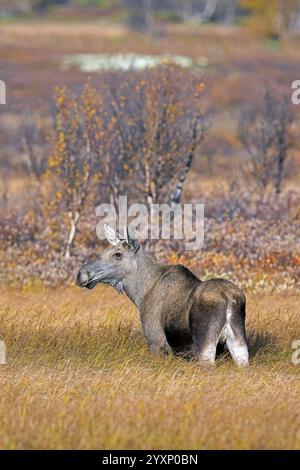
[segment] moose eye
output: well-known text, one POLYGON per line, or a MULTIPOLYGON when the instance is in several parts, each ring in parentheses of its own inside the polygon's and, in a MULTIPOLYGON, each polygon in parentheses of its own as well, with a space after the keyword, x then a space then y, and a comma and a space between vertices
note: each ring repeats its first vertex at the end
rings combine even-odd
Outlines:
POLYGON ((120 260, 122 257, 122 253, 118 252, 117 252, 113 254, 113 257, 118 260, 120 260))

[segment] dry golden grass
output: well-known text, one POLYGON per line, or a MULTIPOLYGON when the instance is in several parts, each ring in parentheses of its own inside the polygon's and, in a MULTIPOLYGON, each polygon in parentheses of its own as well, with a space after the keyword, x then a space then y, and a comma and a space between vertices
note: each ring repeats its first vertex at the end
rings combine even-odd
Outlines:
POLYGON ((32 287, 27 291, 2 288, 0 302, 0 338, 5 341, 7 349, 7 365, 0 367, 0 447, 5 449, 80 448, 142 449, 146 448, 185 449, 237 449, 270 448, 295 449, 300 447, 299 404, 299 367, 291 363, 291 342, 300 337, 299 296, 291 294, 248 297, 248 328, 250 336, 251 366, 248 370, 237 370, 228 357, 221 357, 215 370, 203 372, 195 361, 188 361, 175 357, 160 358, 151 356, 147 350, 134 307, 123 297, 117 296, 111 288, 97 287, 92 293, 74 288, 52 290, 41 287, 32 287))
MULTIPOLYGON (((251 367, 246 371, 236 370, 229 357, 221 357, 214 371, 202 371, 195 361, 186 361, 177 357, 157 358, 148 353, 136 311, 125 298, 118 296, 109 288, 97 288, 92 292, 71 288, 54 290, 33 286, 27 291, 0 288, 0 339, 5 341, 7 349, 7 366, 0 366, 0 448, 10 449, 99 448, 230 449, 277 448, 300 449, 299 384, 300 367, 291 364, 292 341, 300 339, 299 294, 263 295, 248 295, 248 328, 250 339, 251 367)), ((38 103, 48 97, 54 85, 83 84, 86 78, 79 71, 61 69, 62 56, 67 53, 106 53, 126 52, 187 54, 194 58, 205 55, 208 59, 213 101, 220 109, 221 114, 215 128, 215 136, 221 135, 234 146, 234 120, 230 119, 232 107, 247 95, 250 83, 259 84, 259 77, 279 76, 282 83, 291 83, 295 78, 295 67, 300 55, 297 39, 284 40, 274 51, 264 39, 251 37, 245 30, 204 27, 196 30, 179 25, 165 28, 159 39, 152 40, 139 33, 130 32, 122 26, 87 23, 73 24, 29 22, 12 24, 0 24, 0 67, 10 89, 10 104, 38 103)), ((212 186, 218 186, 232 170, 226 161, 227 173, 215 172, 204 180, 198 171, 190 175, 190 196, 204 195, 212 186)), ((25 180, 16 175, 9 183, 9 198, 23 194, 25 180)), ((291 183, 296 184, 297 171, 291 183)), ((9 119, 17 119, 14 113, 9 119)))

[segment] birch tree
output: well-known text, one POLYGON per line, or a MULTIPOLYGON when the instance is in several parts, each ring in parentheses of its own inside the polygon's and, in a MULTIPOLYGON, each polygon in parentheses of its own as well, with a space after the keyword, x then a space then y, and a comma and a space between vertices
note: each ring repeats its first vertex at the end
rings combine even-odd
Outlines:
POLYGON ((285 96, 279 96, 273 91, 267 88, 262 99, 261 104, 257 107, 245 108, 242 113, 239 125, 239 134, 246 151, 245 159, 243 167, 244 173, 247 177, 251 177, 263 191, 271 184, 274 188, 277 195, 281 193, 285 167, 291 145, 291 132, 293 117, 289 99, 285 96))
POLYGON ((130 74, 126 79, 114 84, 115 92, 110 109, 115 113, 115 124, 113 132, 114 138, 120 138, 120 148, 119 157, 123 163, 118 166, 127 170, 119 178, 119 188, 141 202, 145 202, 150 205, 159 202, 173 203, 180 202, 184 184, 191 167, 196 151, 205 135, 207 126, 203 95, 204 85, 202 78, 192 72, 170 65, 165 65, 147 72, 130 74), (128 179, 134 179, 135 185, 128 184, 128 179))
POLYGON ((70 257, 80 219, 88 199, 91 195, 91 189, 97 176, 93 172, 93 151, 97 143, 98 124, 94 126, 95 107, 94 96, 87 87, 79 99, 67 92, 65 88, 56 89, 55 110, 54 147, 48 161, 48 168, 47 177, 50 184, 50 208, 54 209, 55 217, 67 218, 67 231, 63 248, 63 252, 66 259, 70 257))

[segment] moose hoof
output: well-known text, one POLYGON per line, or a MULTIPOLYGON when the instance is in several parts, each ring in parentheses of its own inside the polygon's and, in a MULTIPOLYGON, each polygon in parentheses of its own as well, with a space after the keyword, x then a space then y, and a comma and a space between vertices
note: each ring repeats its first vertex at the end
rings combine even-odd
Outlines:
POLYGON ((201 358, 198 358, 199 363, 201 368, 206 370, 210 370, 215 368, 216 366, 215 359, 203 357, 199 357, 201 358))
POLYGON ((149 347, 151 354, 158 355, 166 355, 172 353, 172 351, 169 345, 155 345, 153 344, 149 347))

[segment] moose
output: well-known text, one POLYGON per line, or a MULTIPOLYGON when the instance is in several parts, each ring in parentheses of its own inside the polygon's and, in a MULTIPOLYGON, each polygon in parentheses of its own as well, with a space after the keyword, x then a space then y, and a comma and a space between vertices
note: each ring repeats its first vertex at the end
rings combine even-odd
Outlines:
POLYGON ((79 287, 92 289, 99 283, 111 285, 120 293, 125 293, 139 310, 142 327, 150 352, 156 354, 164 354, 193 349, 200 364, 205 367, 215 365, 217 346, 227 347, 235 363, 241 367, 249 365, 249 358, 245 328, 246 300, 242 291, 233 283, 224 279, 212 279, 203 282, 183 265, 169 265, 161 264, 144 251, 138 240, 131 236, 126 228, 126 235, 122 238, 110 227, 105 225, 105 234, 108 241, 112 246, 106 250, 96 259, 83 265, 78 272, 76 282, 79 287))

